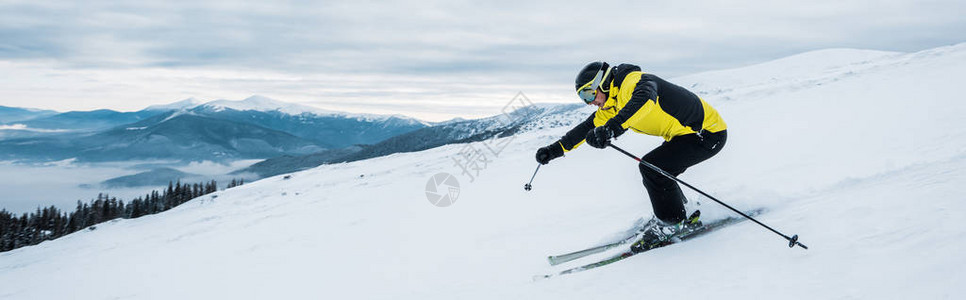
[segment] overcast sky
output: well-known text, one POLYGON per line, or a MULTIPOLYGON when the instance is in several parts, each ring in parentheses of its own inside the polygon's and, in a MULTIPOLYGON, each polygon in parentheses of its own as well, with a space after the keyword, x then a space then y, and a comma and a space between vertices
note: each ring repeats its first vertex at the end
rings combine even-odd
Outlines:
POLYGON ((739 1, 585 1, 566 4, 560 1, 407 1, 403 2, 357 1, 332 2, 272 1, 16 1, 0 0, 0 105, 52 109, 61 111, 105 108, 128 111, 194 97, 203 100, 228 99, 239 100, 254 94, 328 109, 372 113, 400 113, 428 120, 495 115, 520 90, 535 102, 576 102, 572 84, 576 72, 589 61, 631 62, 665 78, 691 73, 747 65, 811 50, 830 48, 856 48, 910 52, 966 41, 966 0, 854 1, 840 0, 796 1, 751 0, 739 1))

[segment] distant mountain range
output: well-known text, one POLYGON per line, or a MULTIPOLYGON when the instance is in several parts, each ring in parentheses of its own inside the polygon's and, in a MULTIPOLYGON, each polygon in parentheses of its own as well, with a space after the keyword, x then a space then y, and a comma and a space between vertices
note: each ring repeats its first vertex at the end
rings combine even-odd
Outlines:
POLYGON ((100 110, 88 111, 76 111, 61 113, 25 120, 15 121, 16 124, 21 124, 31 129, 51 131, 52 130, 57 131, 88 132, 107 129, 122 125, 140 121, 158 114, 158 112, 154 111, 120 112, 105 109, 100 110))
POLYGON ((46 161, 70 159, 81 161, 122 161, 140 159, 157 159, 189 161, 207 160, 216 161, 275 157, 283 155, 303 155, 330 149, 344 148, 359 144, 374 144, 391 137, 427 127, 427 123, 407 117, 354 114, 326 111, 310 107, 276 101, 265 97, 255 96, 239 101, 220 100, 204 103, 191 99, 161 106, 153 106, 137 112, 120 112, 108 110, 58 113, 4 107, 0 120, 0 159, 46 161))
POLYGON ((247 168, 235 172, 234 174, 253 173, 262 178, 312 168, 323 164, 354 161, 403 152, 415 152, 453 143, 465 143, 482 141, 496 137, 506 137, 522 131, 573 125, 585 119, 593 111, 583 109, 585 105, 573 104, 571 105, 533 105, 508 114, 473 120, 456 120, 435 125, 392 137, 372 145, 364 145, 357 147, 323 151, 306 155, 276 157, 255 164, 247 168))
POLYGON ((159 168, 154 170, 143 172, 137 174, 118 177, 101 182, 101 186, 107 188, 122 188, 129 187, 152 186, 163 186, 173 181, 185 181, 185 179, 192 177, 200 177, 199 175, 182 172, 171 168, 159 168))
MULTIPOLYGON (((302 170, 329 163, 356 161, 395 153, 419 151, 453 143, 466 143, 507 136, 523 131, 546 127, 569 126, 584 119, 588 112, 580 109, 584 105, 534 105, 510 113, 474 120, 454 119, 446 122, 430 123, 402 116, 353 114, 323 110, 301 105, 281 102, 260 96, 253 96, 240 101, 219 100, 204 103, 192 98, 169 104, 152 106, 137 112, 121 112, 106 110, 61 113, 17 108, 2 108, 0 118, 0 160, 55 161, 74 159, 80 162, 110 162, 144 160, 229 162, 244 159, 266 159, 249 167, 232 173, 244 177, 265 177, 302 170)), ((109 187, 126 187, 148 185, 160 185, 191 175, 157 165, 153 170, 105 181, 101 185, 109 187)))
POLYGON ((57 114, 57 112, 49 110, 29 109, 12 107, 0 106, 0 123, 15 122, 39 118, 57 114))

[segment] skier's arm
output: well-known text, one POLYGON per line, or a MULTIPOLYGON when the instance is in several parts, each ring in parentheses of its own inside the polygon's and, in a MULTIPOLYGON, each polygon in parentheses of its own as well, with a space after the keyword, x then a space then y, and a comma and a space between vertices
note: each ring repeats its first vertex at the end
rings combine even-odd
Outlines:
POLYGON ((538 149, 535 156, 538 163, 545 164, 554 159, 563 156, 564 152, 572 150, 580 144, 584 142, 584 137, 588 131, 592 130, 594 127, 595 114, 591 114, 588 118, 569 131, 559 140, 547 146, 538 149))
POLYGON ((559 141, 559 143, 564 151, 569 151, 574 149, 582 143, 584 142, 584 139, 588 132, 594 128, 594 121, 595 115, 593 112, 587 119, 576 126, 565 134, 559 141))

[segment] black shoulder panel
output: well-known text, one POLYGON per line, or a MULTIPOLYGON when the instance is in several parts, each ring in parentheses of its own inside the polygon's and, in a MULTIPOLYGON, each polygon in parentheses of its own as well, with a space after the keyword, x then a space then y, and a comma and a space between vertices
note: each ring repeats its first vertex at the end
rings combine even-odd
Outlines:
POLYGON ((614 78, 614 85, 619 88, 621 84, 628 74, 635 71, 641 71, 640 67, 632 64, 628 64, 624 63, 626 64, 621 64, 616 67, 614 73, 615 73, 614 78))
POLYGON ((664 80, 652 74, 643 74, 642 81, 646 79, 655 82, 658 87, 658 104, 661 109, 679 121, 683 125, 691 128, 695 131, 700 131, 702 127, 704 118, 704 111, 699 97, 693 93, 684 88, 664 80))

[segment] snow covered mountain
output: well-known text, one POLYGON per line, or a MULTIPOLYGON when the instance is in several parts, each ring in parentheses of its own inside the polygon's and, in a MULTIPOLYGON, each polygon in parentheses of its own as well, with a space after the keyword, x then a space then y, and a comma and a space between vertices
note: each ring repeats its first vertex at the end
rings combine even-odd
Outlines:
POLYGON ((205 107, 212 110, 216 110, 231 109, 241 111, 251 110, 264 112, 277 111, 289 114, 297 115, 305 113, 310 113, 320 115, 326 115, 337 114, 337 112, 291 103, 281 102, 267 97, 256 95, 239 101, 227 100, 217 100, 205 103, 191 108, 205 107))
POLYGON ((326 116, 348 118, 352 118, 371 121, 392 119, 393 118, 406 120, 410 122, 428 125, 428 123, 412 118, 400 115, 381 115, 343 112, 323 109, 295 103, 284 102, 260 95, 254 95, 242 100, 227 100, 223 99, 206 102, 202 102, 194 98, 190 98, 180 101, 165 105, 151 106, 145 110, 166 110, 177 109, 212 112, 219 112, 227 110, 242 111, 254 111, 270 113, 275 112, 283 114, 298 116, 314 115, 315 116, 326 116))
POLYGON ((328 149, 336 149, 359 145, 374 144, 392 137, 426 127, 426 123, 412 118, 386 115, 378 116, 343 113, 319 114, 319 111, 311 112, 294 110, 291 106, 286 109, 262 110, 251 107, 245 111, 221 106, 214 106, 205 104, 185 111, 195 114, 218 119, 251 124, 274 130, 286 132, 304 139, 311 140, 328 149))
POLYGON ((182 110, 187 109, 201 105, 204 103, 197 99, 192 97, 179 101, 167 104, 159 105, 153 105, 148 107, 143 110, 147 111, 159 111, 182 110))
MULTIPOLYGON (((533 283, 530 276, 554 271, 545 261, 546 255, 568 252, 610 239, 650 212, 635 162, 613 150, 582 147, 540 169, 529 193, 521 189, 534 170, 533 151, 555 140, 569 128, 548 124, 496 140, 507 145, 478 169, 466 174, 454 163, 469 148, 482 149, 481 141, 322 167, 262 180, 201 198, 159 215, 112 222, 53 241, 0 254, 0 299, 60 299, 148 298, 169 299, 356 298, 379 299, 601 299, 660 298, 767 299, 949 299, 965 293, 966 230, 957 219, 966 209, 961 187, 966 180, 966 128, 960 125, 966 102, 959 100, 959 84, 966 76, 966 43, 908 54, 833 50, 750 67, 669 79, 694 88, 723 115, 729 126, 729 141, 720 155, 687 171, 681 178, 742 209, 767 208, 759 220, 787 233, 798 233, 811 250, 788 249, 784 240, 748 221, 688 242, 667 247, 599 269, 533 283), (457 203, 445 208, 432 206, 426 198, 427 181, 440 171, 453 174, 460 184, 457 203), (775 77, 781 69, 802 66, 797 76, 775 77)), ((658 145, 662 139, 628 133, 614 143, 639 155, 658 145)), ((721 218, 729 212, 688 192, 707 220, 721 218)))
POLYGON ((372 145, 362 145, 358 147, 333 149, 306 155, 277 157, 260 162, 248 168, 235 172, 236 174, 251 173, 264 177, 299 171, 329 163, 349 162, 403 152, 419 151, 454 143, 467 143, 487 140, 496 137, 502 137, 529 131, 575 125, 593 112, 592 108, 579 104, 562 105, 548 104, 536 104, 505 114, 480 119, 466 120, 456 119, 395 136, 372 145))
POLYGON ((426 123, 412 118, 395 116, 383 116, 330 112, 299 105, 282 102, 259 96, 254 96, 240 101, 221 100, 205 103, 189 99, 165 105, 153 106, 137 112, 120 112, 105 110, 86 112, 71 112, 20 122, 24 128, 48 128, 48 132, 14 135, 0 133, 0 158, 15 160, 61 160, 75 158, 81 161, 118 161, 136 159, 212 160, 217 161, 251 158, 270 158, 279 156, 308 154, 326 149, 335 149, 377 143, 392 137, 426 127, 426 123), (72 130, 60 130, 56 128, 69 128, 72 130))

